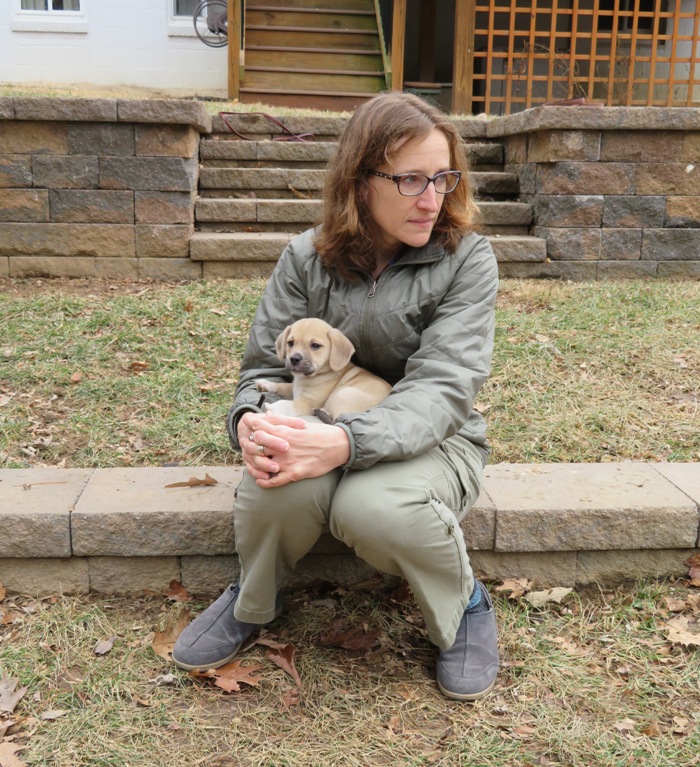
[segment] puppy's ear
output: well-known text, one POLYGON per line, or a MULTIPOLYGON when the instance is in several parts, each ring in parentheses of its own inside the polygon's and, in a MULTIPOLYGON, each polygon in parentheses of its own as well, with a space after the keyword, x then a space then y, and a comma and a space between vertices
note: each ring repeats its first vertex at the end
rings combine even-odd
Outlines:
POLYGON ((350 360, 355 351, 354 347, 350 340, 339 330, 332 328, 329 332, 328 338, 331 346, 330 350, 329 361, 330 366, 333 371, 337 371, 341 369, 350 362, 350 360))
POLYGON ((286 344, 292 328, 291 324, 283 330, 279 335, 276 340, 276 352, 278 356, 281 360, 284 360, 286 355, 285 354, 286 344))

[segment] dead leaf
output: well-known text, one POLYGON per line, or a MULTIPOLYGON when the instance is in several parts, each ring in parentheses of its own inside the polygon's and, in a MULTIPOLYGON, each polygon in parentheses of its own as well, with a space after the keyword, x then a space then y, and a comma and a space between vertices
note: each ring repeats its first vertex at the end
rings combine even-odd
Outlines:
POLYGON ((234 661, 217 669, 210 669, 203 672, 193 671, 189 673, 191 677, 203 679, 213 679, 215 685, 228 692, 239 692, 241 683, 250 686, 258 686, 260 677, 253 674, 263 667, 259 664, 253 664, 246 666, 241 666, 241 661, 234 661))
POLYGON ((99 640, 96 644, 93 650, 93 653, 98 656, 104 656, 112 650, 114 643, 117 637, 113 636, 106 639, 99 640))
POLYGON ((627 719, 622 720, 622 721, 615 723, 614 728, 622 732, 627 732, 634 731, 636 724, 635 720, 627 719))
POLYGON ((16 689, 19 682, 19 678, 11 678, 4 675, 0 679, 0 712, 12 713, 17 704, 27 691, 26 687, 16 689))
POLYGON ((505 579, 502 584, 495 587, 495 592, 510 592, 508 596, 509 599, 517 600, 530 590, 532 586, 532 582, 524 578, 519 579, 505 579))
POLYGON ((179 582, 175 580, 171 580, 168 590, 163 594, 170 600, 176 602, 186 602, 191 601, 192 597, 183 585, 179 582))
POLYGON ((295 646, 289 643, 280 648, 270 648, 266 654, 266 658, 279 667, 292 678, 297 687, 301 687, 301 680, 294 663, 295 646))
POLYGON ((689 567, 689 572, 688 574, 690 585, 700 587, 700 553, 696 553, 683 562, 684 564, 689 567))
POLYGON ((83 377, 83 373, 79 371, 75 371, 70 377, 70 382, 74 384, 81 382, 83 377))
POLYGON ((299 704, 299 690, 288 690, 283 692, 280 698, 281 702, 283 706, 287 712, 293 707, 299 704))
POLYGON ((342 619, 336 619, 328 630, 323 632, 319 635, 318 642, 319 646, 332 646, 350 650, 370 650, 375 644, 380 631, 378 630, 367 631, 363 627, 355 626, 348 629, 343 629, 343 623, 342 619))
POLYGON ((670 612, 683 612, 689 604, 685 601, 687 600, 672 598, 674 597, 666 597, 664 601, 667 608, 670 612))
POLYGON ((541 607, 550 602, 560 603, 568 594, 572 593, 573 589, 566 587, 558 587, 546 590, 531 592, 525 595, 524 599, 530 603, 535 607, 541 607))
POLYGON ((308 199, 310 198, 308 194, 305 194, 296 189, 290 184, 288 184, 288 188, 292 193, 293 195, 299 199, 308 199))
POLYGON ((700 647, 700 624, 697 620, 685 615, 679 615, 664 623, 661 627, 667 630, 667 639, 673 643, 682 644, 687 647, 700 647))
POLYGON ((672 722, 673 722, 672 729, 673 733, 683 735, 687 735, 689 731, 690 722, 687 718, 683 717, 673 717, 672 722))
POLYGON ((129 368, 132 373, 137 373, 142 372, 150 368, 150 364, 144 361, 135 360, 130 362, 129 368))
POLYGON ((1 581, 0 583, 0 601, 4 600, 6 596, 6 590, 1 581))
POLYGON ((402 580, 399 586, 394 590, 393 590, 389 596, 389 601, 402 604, 411 601, 412 593, 408 583, 406 580, 402 580))
POLYGON ((27 767, 26 763, 17 758, 15 754, 25 748, 25 746, 5 741, 0 743, 0 767, 27 767))
POLYGON ((212 486, 218 484, 218 481, 206 473, 204 479, 200 479, 196 477, 190 477, 187 482, 177 482, 166 485, 165 488, 195 487, 204 486, 212 486))
POLYGON ((643 734, 649 737, 657 737, 661 735, 661 730, 657 722, 651 722, 647 727, 642 730, 643 734))
POLYGON ((50 721, 57 719, 66 715, 69 713, 67 710, 46 710, 40 717, 41 720, 50 721))
POLYGON ((163 631, 157 630, 154 635, 151 645, 156 654, 168 661, 172 661, 172 652, 175 642, 189 622, 191 612, 189 608, 184 608, 174 621, 166 625, 163 631))

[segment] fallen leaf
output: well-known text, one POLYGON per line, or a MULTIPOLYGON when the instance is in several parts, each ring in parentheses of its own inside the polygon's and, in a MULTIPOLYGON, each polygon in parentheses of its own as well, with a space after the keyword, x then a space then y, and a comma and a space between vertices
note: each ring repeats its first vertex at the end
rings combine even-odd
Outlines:
POLYGON ((163 594, 172 601, 179 602, 186 602, 191 601, 192 597, 183 585, 179 582, 175 580, 171 580, 168 590, 163 594))
POLYGON ((661 627, 667 630, 667 638, 673 643, 677 643, 689 647, 700 647, 700 624, 697 620, 685 615, 679 615, 664 623, 661 627))
POLYGON ((294 663, 295 648, 290 642, 281 648, 270 648, 266 654, 266 658, 279 667, 292 678, 297 687, 301 687, 301 680, 294 663))
POLYGON ((507 579, 503 581, 503 583, 495 587, 495 592, 510 592, 507 598, 516 600, 518 599, 530 590, 532 586, 532 582, 524 578, 519 579, 507 579))
POLYGON ((66 715, 69 713, 67 710, 55 710, 51 709, 44 712, 40 717, 41 720, 50 721, 57 719, 66 715))
POLYGON ((99 640, 96 644, 93 650, 93 653, 98 656, 103 656, 111 651, 116 640, 116 635, 106 639, 99 640))
POLYGON ((24 746, 5 741, 0 743, 0 767, 27 767, 25 763, 14 755, 25 748, 24 746))
POLYGON ((674 597, 666 597, 664 600, 666 606, 669 611, 674 612, 683 612, 689 604, 685 601, 687 600, 672 598, 674 597))
POLYGON ((149 369, 150 366, 149 363, 142 361, 135 360, 130 362, 129 368, 132 373, 137 373, 142 372, 149 369))
POLYGON ((688 575, 690 580, 690 585, 700 587, 700 553, 696 553, 683 562, 684 564, 689 567, 689 571, 688 575))
POLYGON ((0 583, 0 601, 4 600, 6 596, 6 590, 1 581, 0 583))
POLYGON ((690 723, 688 719, 684 717, 673 717, 672 721, 673 723, 672 727, 672 731, 676 734, 681 734, 683 735, 688 734, 689 728, 690 723))
POLYGON ((250 686, 258 686, 260 677, 253 674, 263 667, 259 664, 253 664, 246 666, 241 666, 241 661, 234 661, 217 669, 210 669, 202 672, 192 671, 189 675, 195 678, 214 679, 214 684, 227 692, 239 692, 241 683, 250 686))
POLYGON ((402 580, 399 586, 394 590, 393 590, 389 596, 389 601, 397 603, 405 603, 411 600, 412 594, 409 584, 406 580, 402 580))
POLYGON ((16 689, 19 679, 8 677, 4 675, 0 679, 0 712, 12 713, 17 704, 27 691, 27 687, 16 689))
POLYGON ((636 721, 629 719, 625 719, 617 723, 613 726, 618 730, 622 732, 626 732, 633 731, 636 726, 636 721))
POLYGON ((173 674, 169 673, 167 674, 158 676, 153 679, 149 680, 150 683, 159 686, 168 686, 172 685, 176 686, 180 684, 180 678, 173 674))
POLYGON ((157 630, 155 631, 151 646, 156 654, 168 661, 172 661, 172 652, 175 642, 189 622, 190 612, 189 608, 184 608, 174 621, 166 625, 163 631, 157 630))
POLYGON ((535 607, 540 607, 549 602, 553 602, 560 603, 568 594, 572 593, 572 589, 565 587, 559 587, 546 590, 531 592, 525 595, 524 599, 530 603, 535 607))
POLYGON ((283 705, 287 712, 293 707, 299 704, 299 690, 288 690, 283 692, 280 699, 283 705))
POLYGON ((652 722, 645 728, 641 732, 649 737, 657 737, 661 735, 661 730, 657 722, 652 722))
POLYGON ((83 375, 83 373, 79 371, 75 371, 70 377, 70 382, 76 384, 82 381, 83 375))
POLYGON ((379 630, 366 631, 363 627, 355 626, 348 629, 343 629, 343 624, 342 619, 335 620, 330 628, 319 635, 318 644, 322 646, 332 646, 350 650, 369 650, 376 644, 376 640, 380 632, 379 630))
POLYGON ((202 486, 212 486, 218 484, 218 481, 206 473, 204 479, 200 479, 196 477, 190 477, 189 481, 172 483, 165 486, 165 488, 195 487, 202 486))

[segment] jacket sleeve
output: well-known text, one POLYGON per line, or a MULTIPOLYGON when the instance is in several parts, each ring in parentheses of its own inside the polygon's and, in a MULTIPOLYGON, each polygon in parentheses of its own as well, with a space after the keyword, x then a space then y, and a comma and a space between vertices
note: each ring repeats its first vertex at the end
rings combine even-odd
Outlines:
MULTIPOLYGON (((303 261, 295 257, 294 244, 290 243, 283 252, 264 291, 256 311, 250 335, 242 361, 240 375, 233 404, 227 415, 226 427, 230 443, 235 450, 240 450, 237 434, 237 424, 243 414, 251 411, 260 412, 261 393, 256 389, 256 378, 265 378, 269 380, 290 381, 290 376, 275 352, 275 340, 285 327, 296 320, 307 316, 308 305, 307 282, 303 273, 303 261)), ((266 394, 265 399, 271 401, 277 399, 276 395, 266 394)))
POLYGON ((495 323, 495 304, 498 282, 497 264, 491 246, 485 238, 466 238, 451 257, 462 260, 451 284, 422 334, 419 347, 407 362, 404 377, 396 383, 389 397, 380 405, 366 412, 340 415, 339 420, 352 435, 353 452, 349 469, 365 469, 380 461, 404 460, 419 455, 457 433, 470 421, 481 418, 472 410, 476 397, 489 375, 493 350, 495 323))

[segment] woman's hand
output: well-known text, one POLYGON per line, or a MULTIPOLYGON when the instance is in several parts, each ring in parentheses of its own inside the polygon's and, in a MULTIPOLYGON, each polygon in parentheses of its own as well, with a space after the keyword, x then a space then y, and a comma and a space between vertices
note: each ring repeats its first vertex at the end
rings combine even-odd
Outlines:
POLYGON ((283 415, 272 412, 260 413, 249 412, 243 415, 238 425, 238 437, 246 467, 259 486, 266 488, 280 487, 290 482, 320 476, 346 464, 350 456, 350 446, 347 433, 340 427, 283 415))

